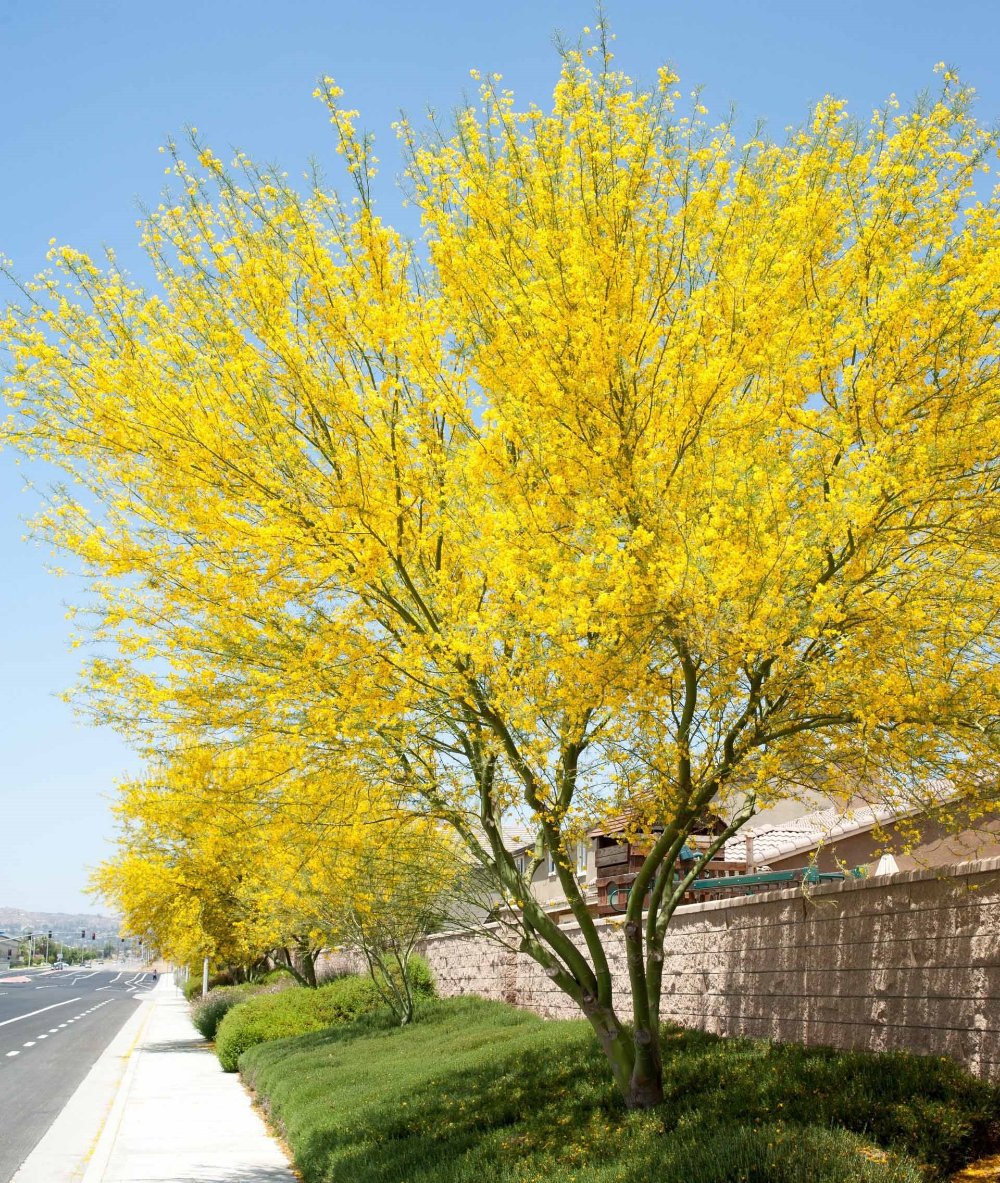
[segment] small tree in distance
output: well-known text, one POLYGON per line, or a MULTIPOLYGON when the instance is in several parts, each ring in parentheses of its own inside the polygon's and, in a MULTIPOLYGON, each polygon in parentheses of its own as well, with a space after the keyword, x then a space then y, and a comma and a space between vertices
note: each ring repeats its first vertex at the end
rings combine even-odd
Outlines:
POLYGON ((455 922, 468 905, 465 878, 466 856, 436 825, 412 821, 384 834, 381 842, 373 843, 359 862, 353 893, 341 901, 331 901, 330 930, 338 934, 338 940, 361 953, 384 1001, 403 1026, 413 1020, 418 992, 423 984, 414 974, 412 957, 421 938, 455 922))
MULTIPOLYGON (((974 202, 974 176, 996 144, 970 113, 971 93, 945 70, 939 92, 903 112, 893 100, 862 128, 831 98, 780 145, 708 124, 698 101, 683 111, 672 72, 644 90, 615 70, 603 32, 589 49, 566 51, 550 109, 523 108, 492 79, 448 134, 423 139, 405 122, 409 195, 421 210, 424 244, 407 244, 377 215, 370 192, 375 160, 331 81, 321 86, 358 199, 349 206, 318 185, 305 196, 239 157, 231 170, 200 144, 196 170, 174 155, 179 191, 145 226, 160 289, 151 294, 66 247, 53 252, 69 288, 43 276, 1 324, 11 354, 9 442, 63 466, 88 494, 57 493, 39 528, 84 562, 104 607, 96 635, 119 648, 88 667, 94 711, 149 751, 294 743, 304 768, 335 768, 345 757, 400 808, 449 824, 516 916, 521 946, 588 1017, 628 1106, 655 1106, 663 1097, 659 1018, 665 932, 689 882, 759 808, 814 788, 919 802, 928 778, 947 777, 972 816, 993 807, 998 718, 999 201, 974 202), (659 827, 633 889, 624 923, 631 1000, 626 1022, 603 941, 576 877, 572 851, 585 823, 627 808, 643 833, 659 827), (536 859, 549 855, 581 936, 573 940, 539 905, 503 842, 502 823, 514 814, 533 829, 536 859), (692 835, 711 833, 681 874, 677 857, 692 835)), ((332 776, 329 803, 344 818, 354 791, 332 776)))

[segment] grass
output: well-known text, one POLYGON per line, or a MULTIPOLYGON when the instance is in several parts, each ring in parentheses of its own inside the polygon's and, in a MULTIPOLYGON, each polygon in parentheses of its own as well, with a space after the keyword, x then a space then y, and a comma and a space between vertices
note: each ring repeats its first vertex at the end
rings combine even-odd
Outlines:
POLYGON ((668 1028, 665 1043, 666 1105, 651 1113, 629 1114, 623 1111, 588 1026, 582 1022, 548 1022, 505 1005, 469 998, 425 1003, 415 1026, 399 1030, 381 1013, 337 1029, 257 1047, 242 1056, 240 1067, 290 1144, 306 1183, 401 1183, 670 1183, 911 1183, 938 1179, 996 1145, 999 1091, 943 1060, 895 1054, 872 1055, 743 1040, 723 1040, 698 1032, 668 1028))

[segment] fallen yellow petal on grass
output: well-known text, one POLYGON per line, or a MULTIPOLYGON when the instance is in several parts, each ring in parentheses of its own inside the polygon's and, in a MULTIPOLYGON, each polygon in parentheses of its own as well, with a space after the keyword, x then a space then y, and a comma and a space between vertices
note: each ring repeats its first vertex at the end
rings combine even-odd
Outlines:
POLYGON ((994 1155, 971 1164, 952 1177, 951 1183, 1000 1183, 1000 1155, 994 1155))

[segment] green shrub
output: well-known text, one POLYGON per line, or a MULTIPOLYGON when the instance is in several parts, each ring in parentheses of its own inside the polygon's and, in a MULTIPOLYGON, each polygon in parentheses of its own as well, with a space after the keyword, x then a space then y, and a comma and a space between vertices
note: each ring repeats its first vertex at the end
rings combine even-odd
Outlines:
POLYGON ((435 997, 436 993, 433 978, 427 961, 420 954, 411 954, 407 960, 405 981, 398 965, 392 957, 380 958, 372 968, 372 976, 378 987, 383 1003, 389 1008, 400 1023, 407 1023, 411 1021, 421 1000, 435 997))
MULTIPOLYGON (((189 1002, 201 996, 203 979, 199 968, 197 973, 192 969, 189 977, 182 987, 185 998, 189 1002)), ((208 985, 210 991, 217 988, 235 984, 233 976, 228 972, 220 972, 210 976, 208 985)))
POLYGON ((233 986, 222 986, 210 991, 205 997, 194 1001, 192 1007, 192 1022, 205 1039, 214 1040, 220 1023, 229 1010, 255 993, 260 988, 252 984, 244 984, 233 986))
POLYGON ((200 977, 195 977, 192 973, 183 984, 182 989, 185 999, 189 1002, 193 1001, 196 997, 200 996, 202 987, 202 981, 200 977))
POLYGON ((259 995, 237 1005, 226 1014, 216 1033, 216 1051, 225 1071, 235 1071, 241 1054, 249 1048, 258 1044, 314 1031, 345 1023, 376 1010, 382 1004, 374 983, 370 978, 346 977, 316 989, 296 987, 274 994, 259 995))
POLYGON ((267 972, 261 979, 262 984, 267 985, 271 985, 275 983, 281 983, 296 984, 296 979, 289 969, 282 966, 280 966, 267 972))
POLYGON ((436 998, 436 990, 433 975, 428 963, 422 955, 412 954, 408 961, 408 973, 411 985, 415 996, 425 998, 436 998))

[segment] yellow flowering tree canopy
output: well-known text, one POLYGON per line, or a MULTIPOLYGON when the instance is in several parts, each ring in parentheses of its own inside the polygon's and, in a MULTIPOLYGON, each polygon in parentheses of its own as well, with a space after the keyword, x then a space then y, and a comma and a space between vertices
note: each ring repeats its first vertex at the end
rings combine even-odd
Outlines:
POLYGON ((444 892, 443 867, 452 883, 462 863, 439 826, 395 809, 387 799, 380 800, 343 764, 307 769, 302 751, 273 741, 263 750, 252 743, 215 751, 179 749, 158 760, 145 778, 122 785, 115 811, 119 822, 118 853, 97 870, 92 886, 121 911, 127 929, 147 937, 152 945, 181 965, 208 957, 221 966, 249 970, 269 960, 286 965, 303 984, 316 986, 316 957, 325 946, 344 941, 360 927, 384 922, 386 895, 400 894, 400 883, 413 884, 408 913, 418 915, 421 903, 444 892))
POLYGON ((203 751, 179 751, 156 763, 144 778, 121 786, 115 810, 119 825, 118 854, 97 870, 92 886, 121 910, 126 928, 146 936, 163 954, 182 965, 208 957, 221 966, 248 968, 289 947, 311 949, 330 937, 319 929, 311 888, 321 878, 320 894, 324 900, 349 878, 353 835, 359 824, 352 820, 348 828, 328 826, 329 798, 317 800, 314 783, 287 772, 286 753, 268 753, 274 758, 249 764, 246 751, 209 755, 203 751))
POLYGON ((645 89, 616 70, 601 39, 589 52, 567 51, 549 108, 521 107, 493 78, 447 133, 425 135, 403 122, 407 197, 421 215, 422 240, 409 243, 375 211, 372 146, 329 79, 321 87, 357 197, 349 204, 318 184, 305 194, 241 157, 228 167, 201 144, 190 167, 173 149, 174 195, 148 218, 143 238, 159 279, 153 292, 65 247, 1 324, 10 355, 8 441, 67 470, 40 526, 89 570, 104 607, 97 634, 118 648, 88 667, 96 711, 147 747, 294 740, 314 768, 345 757, 400 805, 450 823, 519 917, 522 945, 589 1016, 629 1104, 653 1104, 662 1096, 658 1025, 664 931, 687 883, 756 810, 809 788, 912 796, 929 776, 948 777, 972 810, 989 807, 997 734, 1000 204, 974 188, 996 145, 971 112, 971 92, 945 71, 936 93, 903 110, 894 99, 862 126, 831 98, 780 144, 710 123, 665 70, 645 89), (663 826, 634 887, 625 924, 634 1026, 620 1021, 601 933, 589 913, 570 853, 585 824, 622 809, 663 826), (501 823, 515 813, 537 835, 536 857, 549 852, 583 940, 574 944, 537 903, 502 840, 501 823), (680 880, 673 869, 686 838, 709 829, 714 837, 680 880))

